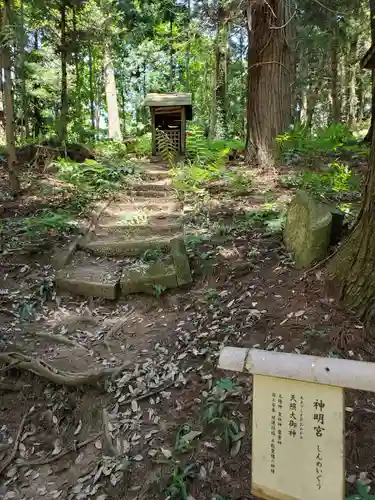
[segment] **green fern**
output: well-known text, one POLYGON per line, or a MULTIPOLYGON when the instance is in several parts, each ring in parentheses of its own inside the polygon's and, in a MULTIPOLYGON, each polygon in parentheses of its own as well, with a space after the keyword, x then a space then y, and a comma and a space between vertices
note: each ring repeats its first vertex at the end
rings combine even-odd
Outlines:
POLYGON ((177 153, 174 146, 172 142, 166 133, 160 129, 156 129, 157 138, 158 150, 162 159, 168 164, 170 168, 175 167, 176 163, 176 155, 177 153))

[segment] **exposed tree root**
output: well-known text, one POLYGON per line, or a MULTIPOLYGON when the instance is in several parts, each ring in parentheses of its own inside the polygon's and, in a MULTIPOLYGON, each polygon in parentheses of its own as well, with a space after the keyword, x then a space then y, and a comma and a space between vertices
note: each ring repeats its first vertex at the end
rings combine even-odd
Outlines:
POLYGON ((110 338, 116 333, 125 325, 129 318, 133 313, 134 312, 134 308, 133 306, 125 315, 125 316, 112 327, 105 336, 103 342, 106 347, 110 352, 110 347, 109 342, 110 338))
POLYGON ((22 434, 23 430, 29 411, 24 414, 24 415, 20 423, 12 451, 8 457, 4 460, 2 464, 0 464, 0 477, 4 471, 10 464, 14 459, 17 453, 18 448, 22 434))
POLYGON ((47 380, 48 381, 57 385, 64 385, 74 387, 81 385, 87 385, 96 386, 103 378, 115 376, 126 368, 129 364, 125 364, 119 367, 79 373, 74 373, 58 370, 39 358, 31 358, 19 352, 4 352, 0 354, 0 363, 11 366, 17 364, 17 369, 29 371, 47 380))
POLYGON ((119 456, 120 454, 119 450, 114 446, 109 428, 109 416, 107 410, 104 408, 102 412, 103 426, 103 439, 104 439, 107 450, 108 453, 112 456, 119 456))
POLYGON ((39 466, 46 465, 59 460, 65 456, 80 449, 84 447, 88 444, 92 442, 97 440, 102 434, 101 432, 94 435, 81 442, 77 443, 73 443, 69 448, 63 451, 57 455, 47 458, 43 459, 39 459, 32 461, 26 461, 18 462, 17 465, 19 467, 24 467, 39 466))
POLYGON ((40 337, 51 340, 52 342, 57 343, 63 344, 74 347, 81 347, 85 349, 87 348, 74 341, 60 334, 54 334, 47 332, 42 331, 40 332, 33 332, 30 334, 40 337))

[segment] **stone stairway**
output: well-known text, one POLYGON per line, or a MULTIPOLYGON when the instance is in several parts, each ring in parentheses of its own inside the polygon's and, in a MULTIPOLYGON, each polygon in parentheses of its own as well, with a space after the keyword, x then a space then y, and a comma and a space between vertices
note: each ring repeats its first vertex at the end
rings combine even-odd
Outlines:
POLYGON ((58 291, 92 297, 101 297, 114 300, 120 296, 135 293, 145 293, 157 295, 166 289, 179 287, 191 283, 192 279, 183 234, 182 204, 178 201, 172 188, 168 170, 163 165, 149 165, 143 172, 141 181, 118 196, 101 214, 95 226, 79 241, 75 250, 64 267, 56 272, 56 286, 58 291))

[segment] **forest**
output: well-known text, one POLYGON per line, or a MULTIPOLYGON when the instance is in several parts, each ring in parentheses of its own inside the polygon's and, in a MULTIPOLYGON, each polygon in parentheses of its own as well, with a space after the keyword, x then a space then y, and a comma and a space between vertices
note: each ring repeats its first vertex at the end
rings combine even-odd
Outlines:
MULTIPOLYGON (((252 378, 216 369, 221 349, 226 345, 373 362, 375 299, 375 0, 8 0, 0 2, 0 499, 250 500, 258 497, 251 495, 251 446, 252 378), (295 255, 287 250, 283 236, 293 201, 300 192, 340 214, 340 231, 327 244, 326 254, 301 270, 295 255), (170 136, 154 125, 167 120, 168 108, 179 128, 170 136)), ((374 498, 375 467, 373 462, 375 397, 371 393, 345 392, 345 498, 360 500, 374 498)), ((302 226, 296 237, 302 242, 309 230, 302 226)))

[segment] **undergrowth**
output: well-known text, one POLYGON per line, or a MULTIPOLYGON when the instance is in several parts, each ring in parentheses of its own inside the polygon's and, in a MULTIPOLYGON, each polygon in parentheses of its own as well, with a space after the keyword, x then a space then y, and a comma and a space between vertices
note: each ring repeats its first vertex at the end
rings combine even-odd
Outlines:
POLYGON ((286 132, 278 136, 277 143, 280 153, 284 161, 288 164, 297 164, 304 156, 315 155, 318 153, 325 153, 335 151, 339 151, 342 149, 354 148, 358 152, 362 151, 365 152, 367 148, 358 144, 356 139, 352 132, 344 125, 338 124, 334 124, 327 127, 317 129, 315 132, 302 127, 298 127, 291 131, 286 132))
POLYGON ((295 187, 307 190, 315 196, 332 200, 337 201, 345 199, 350 199, 357 198, 360 193, 360 182, 358 178, 351 170, 348 166, 334 161, 324 172, 318 172, 306 171, 281 177, 281 184, 287 187, 295 187))
POLYGON ((180 191, 185 193, 194 192, 204 189, 207 185, 216 181, 224 181, 227 185, 230 191, 235 195, 247 194, 251 188, 252 180, 250 176, 238 170, 229 171, 226 166, 229 154, 232 149, 242 146, 241 141, 213 141, 206 138, 199 127, 193 127, 189 133, 187 138, 186 157, 185 162, 172 164, 171 159, 171 154, 167 155, 167 152, 171 149, 165 147, 164 158, 172 167, 172 174, 174 186, 180 191))

